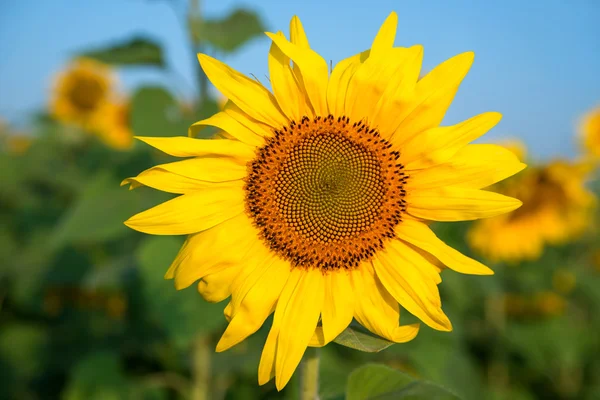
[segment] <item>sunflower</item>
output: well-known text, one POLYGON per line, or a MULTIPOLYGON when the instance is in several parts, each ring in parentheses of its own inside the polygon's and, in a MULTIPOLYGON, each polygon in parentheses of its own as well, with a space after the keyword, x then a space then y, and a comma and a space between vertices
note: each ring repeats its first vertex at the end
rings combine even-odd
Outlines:
POLYGON ((596 159, 600 159, 600 106, 598 106, 583 117, 580 127, 581 142, 585 152, 596 159))
POLYGON ((589 165, 561 160, 556 160, 546 165, 530 168, 526 172, 498 187, 498 192, 521 199, 525 205, 514 212, 476 222, 468 233, 467 238, 471 247, 495 261, 518 262, 524 260, 534 260, 540 257, 546 244, 561 244, 573 239, 584 232, 588 224, 590 213, 595 202, 593 194, 586 189, 585 182, 590 171, 589 165))
POLYGON ((114 82, 114 78, 110 68, 106 65, 94 60, 81 58, 75 60, 66 70, 60 73, 56 79, 55 86, 51 100, 50 109, 53 116, 59 121, 78 125, 84 128, 89 128, 96 119, 96 115, 100 109, 111 95, 114 82))
POLYGON ((203 53, 197 57, 208 78, 228 100, 224 110, 191 126, 190 132, 209 125, 231 134, 235 139, 202 140, 186 137, 138 139, 171 155, 189 159, 153 167, 122 183, 134 186, 143 185, 182 195, 126 220, 127 226, 142 232, 161 235, 190 234, 166 275, 180 290, 199 280, 198 289, 206 300, 216 302, 232 297, 224 311, 229 324, 217 346, 217 351, 227 350, 258 330, 271 313, 275 313, 259 365, 259 385, 274 377, 279 390, 287 384, 308 346, 322 346, 334 340, 354 319, 375 334, 398 343, 411 340, 418 332, 419 324, 399 325, 400 305, 435 330, 449 331, 453 328, 442 308, 437 285, 441 282, 439 262, 452 269, 467 274, 493 274, 489 268, 445 245, 429 228, 426 221, 455 221, 494 216, 517 209, 521 201, 481 189, 520 171, 525 166, 509 151, 497 145, 468 144, 498 123, 501 115, 491 111, 452 126, 438 127, 473 61, 473 53, 465 53, 448 60, 419 80, 423 47, 393 47, 398 15, 391 13, 374 39, 371 49, 339 62, 329 75, 328 63, 311 49, 299 18, 292 18, 290 41, 281 33, 266 33, 272 41, 268 59, 271 90, 203 53))
POLYGON ((133 143, 133 134, 130 127, 130 104, 125 101, 107 101, 100 105, 98 111, 92 120, 92 131, 108 146, 118 150, 126 150, 132 147, 133 143))
POLYGON ((533 298, 533 311, 536 316, 547 317, 562 315, 564 312, 567 304, 565 298, 554 292, 550 291, 543 291, 535 294, 533 298))

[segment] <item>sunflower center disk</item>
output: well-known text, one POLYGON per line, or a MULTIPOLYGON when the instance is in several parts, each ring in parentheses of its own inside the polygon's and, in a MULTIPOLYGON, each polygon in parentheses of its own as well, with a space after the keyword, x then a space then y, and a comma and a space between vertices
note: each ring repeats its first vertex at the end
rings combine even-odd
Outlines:
POLYGON ((523 206, 508 215, 508 219, 514 221, 537 213, 546 209, 558 209, 562 211, 567 210, 569 203, 569 198, 563 187, 543 171, 531 173, 529 181, 524 181, 526 182, 514 196, 523 200, 523 206))
POLYGON ((89 111, 94 109, 104 94, 104 90, 101 84, 94 79, 86 78, 82 78, 74 84, 69 94, 73 103, 80 109, 83 111, 89 111))
POLYGON ((391 150, 391 144, 380 137, 378 132, 362 123, 351 123, 346 117, 329 117, 310 120, 304 117, 300 123, 294 123, 275 134, 259 152, 257 158, 251 162, 246 189, 247 208, 268 246, 295 266, 316 267, 326 270, 354 267, 383 247, 384 240, 394 236, 393 228, 400 222, 405 207, 403 187, 407 177, 398 161, 399 153, 391 150))

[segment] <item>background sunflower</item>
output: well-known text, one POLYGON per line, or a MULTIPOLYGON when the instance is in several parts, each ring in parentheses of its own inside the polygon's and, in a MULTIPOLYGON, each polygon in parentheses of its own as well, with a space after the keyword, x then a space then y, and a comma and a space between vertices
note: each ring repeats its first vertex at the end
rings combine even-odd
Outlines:
MULTIPOLYGON (((382 2, 359 4, 250 2, 248 8, 237 8, 228 2, 114 0, 83 5, 73 0, 6 4, 0 14, 0 399, 303 399, 300 388, 318 387, 320 399, 412 398, 479 399, 595 399, 600 397, 600 243, 598 238, 598 162, 593 149, 598 101, 597 6, 585 2, 551 2, 526 6, 517 1, 405 3, 399 8, 396 45, 411 49, 384 65, 414 56, 405 71, 427 87, 439 70, 436 66, 455 55, 472 50, 477 56, 472 69, 456 94, 458 78, 449 73, 446 86, 424 101, 429 117, 439 122, 453 97, 441 126, 455 126, 473 116, 493 109, 504 115, 502 122, 474 145, 479 156, 474 164, 472 152, 432 151, 430 142, 421 140, 422 152, 406 145, 380 152, 399 159, 426 157, 412 166, 408 186, 420 175, 429 192, 447 179, 465 185, 465 176, 484 191, 517 198, 525 204, 513 213, 474 222, 412 224, 399 244, 412 251, 402 265, 412 262, 429 268, 411 270, 421 291, 404 297, 390 281, 404 279, 406 274, 378 276, 375 269, 360 269, 361 278, 351 281, 365 294, 350 316, 335 309, 346 297, 325 291, 329 321, 338 322, 339 334, 317 321, 314 331, 282 310, 278 312, 272 295, 278 291, 274 265, 258 264, 254 270, 271 279, 261 281, 234 266, 251 260, 237 249, 254 244, 249 232, 257 228, 247 221, 228 220, 229 229, 215 229, 201 240, 176 235, 141 235, 122 224, 130 216, 189 196, 199 183, 194 176, 247 173, 244 166, 224 161, 219 169, 192 168, 194 176, 168 171, 168 166, 187 161, 177 156, 198 150, 185 137, 189 127, 194 137, 224 144, 237 140, 260 143, 254 131, 274 122, 268 120, 276 114, 254 115, 254 129, 243 129, 244 114, 265 105, 254 98, 240 108, 239 89, 220 96, 223 79, 214 79, 214 88, 196 60, 202 52, 208 75, 222 73, 220 60, 246 76, 244 86, 271 92, 287 121, 319 108, 330 99, 352 97, 348 110, 336 101, 348 118, 366 109, 374 118, 384 111, 395 124, 405 115, 371 100, 393 95, 386 85, 392 72, 373 62, 394 36, 384 29, 379 46, 371 49, 373 36, 396 5, 382 2), (257 377, 264 347, 275 319, 275 326, 293 327, 282 340, 300 334, 308 343, 309 357, 295 368, 285 361, 278 377, 259 387, 257 377), (337 76, 341 83, 362 66, 364 82, 379 82, 326 93, 323 103, 315 80, 326 73, 337 76), (474 276, 448 271, 476 260, 494 271, 494 276, 474 276), (189 259, 200 260, 206 269, 223 259, 231 266, 207 274, 200 280, 189 259), (514 172, 515 157, 529 165, 523 172, 490 186, 514 172), (292 15, 299 15, 309 36, 304 37, 299 23, 287 28, 292 15), (302 381, 301 372, 319 370, 318 380, 302 381), (452 333, 429 328, 452 321, 452 333), (499 142, 515 155, 489 151, 499 142), (239 121, 240 125, 231 135, 221 125, 239 121), (336 65, 351 54, 361 54, 347 62, 348 71, 336 65), (231 291, 236 294, 231 305, 223 300, 231 291), (423 54, 421 74, 413 66, 423 54), (519 142, 506 143, 505 134, 517 137, 519 142), (125 176, 133 190, 118 185, 125 176), (133 135, 144 136, 147 143, 134 142, 133 135), (247 312, 249 303, 264 312, 247 312), (441 159, 455 161, 433 167, 441 159)), ((423 128, 427 120, 415 114, 404 131, 423 128)), ((313 302, 300 303, 290 290, 282 295, 308 310, 320 296, 312 293, 313 302)), ((454 60, 456 75, 470 63, 469 53, 454 60)), ((201 215, 213 205, 193 200, 191 209, 201 215)), ((424 218, 439 201, 424 203, 417 213, 424 218)), ((398 252, 392 248, 376 266, 385 274, 384 264, 398 252)), ((211 161, 222 146, 199 158, 197 166, 211 161)), ((339 191, 335 180, 324 179, 330 195, 339 191)), ((297 346, 279 360, 299 360, 297 346)), ((235 145, 227 148, 238 157, 248 151, 235 145)), ((340 167, 333 161, 327 171, 339 177, 340 167)), ((417 101, 418 95, 399 98, 401 105, 417 101)), ((264 191, 278 184, 274 179, 256 188, 264 191)), ((264 360, 262 376, 271 376, 264 360)), ((232 202, 225 212, 237 212, 232 202)))

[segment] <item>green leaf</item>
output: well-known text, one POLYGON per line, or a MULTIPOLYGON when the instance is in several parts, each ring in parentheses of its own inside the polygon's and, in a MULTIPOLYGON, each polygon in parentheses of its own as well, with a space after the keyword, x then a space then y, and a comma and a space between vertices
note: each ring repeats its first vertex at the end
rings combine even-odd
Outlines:
MULTIPOLYGON (((182 108, 168 91, 160 87, 145 87, 138 90, 134 95, 131 102, 131 117, 130 121, 133 132, 138 136, 187 136, 189 126, 195 122, 217 112, 217 104, 211 101, 207 101, 200 110, 195 113, 187 114, 183 112, 182 108)), ((199 138, 204 138, 208 137, 214 133, 208 129, 203 131, 199 138)))
POLYGON ((373 399, 382 400, 386 399, 391 400, 396 399, 427 400, 459 400, 457 396, 445 389, 432 383, 417 380, 399 371, 380 364, 367 364, 352 372, 348 380, 346 395, 347 400, 362 400, 373 399))
POLYGON ((339 336, 334 339, 334 342, 347 347, 366 352, 378 352, 389 347, 395 343, 379 337, 372 334, 357 324, 353 322, 350 326, 345 329, 339 336))
MULTIPOLYGON (((349 358, 348 354, 357 355, 353 350, 340 348, 336 346, 325 346, 321 351, 321 355, 319 363, 319 398, 322 400, 327 400, 344 399, 348 377, 352 371, 362 365, 363 363, 359 358, 355 357, 349 358)), ((368 357, 372 357, 372 354, 364 354, 368 357)))
POLYGON ((69 243, 85 243, 115 239, 127 234, 130 230, 122 223, 128 218, 139 210, 141 202, 141 198, 135 191, 131 192, 124 187, 119 187, 119 181, 112 179, 109 175, 101 174, 89 182, 80 194, 74 205, 65 214, 55 229, 51 245, 53 249, 69 243))
MULTIPOLYGON (((0 335, 0 359, 3 364, 7 364, 7 368, 2 371, 10 371, 11 378, 28 379, 40 371, 43 359, 44 349, 47 344, 47 338, 45 332, 41 326, 30 324, 13 323, 3 325, 0 335)), ((0 382, 4 380, 0 378, 0 382)))
POLYGON ((139 270, 143 284, 144 297, 152 317, 158 326, 164 328, 176 345, 186 349, 197 334, 210 331, 221 326, 225 321, 223 314, 224 304, 212 304, 204 301, 197 291, 195 285, 182 291, 177 291, 173 286, 173 282, 163 278, 167 269, 175 257, 182 244, 182 238, 170 236, 158 237, 147 237, 139 247, 136 255, 139 265, 139 270))
POLYGON ((127 382, 118 358, 117 354, 110 352, 96 352, 82 360, 74 369, 72 373, 66 389, 63 393, 63 400, 116 400, 129 398, 127 382))
POLYGON ((94 59, 109 64, 123 66, 137 66, 146 65, 164 67, 165 63, 161 47, 155 41, 142 37, 135 37, 131 39, 122 41, 103 48, 81 53, 81 56, 94 59))
POLYGON ((233 52, 250 40, 257 36, 262 35, 266 30, 258 15, 253 11, 242 9, 237 9, 223 19, 208 19, 192 24, 192 28, 195 29, 195 33, 201 42, 206 42, 216 49, 229 53, 233 52))

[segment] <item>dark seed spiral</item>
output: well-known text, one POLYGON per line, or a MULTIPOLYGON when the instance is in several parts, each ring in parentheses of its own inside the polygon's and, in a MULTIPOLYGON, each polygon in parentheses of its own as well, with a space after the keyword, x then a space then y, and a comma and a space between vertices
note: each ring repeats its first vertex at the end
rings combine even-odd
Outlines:
POLYGON ((307 117, 276 132, 258 152, 256 159, 250 162, 246 188, 246 200, 247 210, 268 246, 295 266, 327 270, 354 267, 383 247, 384 241, 394 236, 394 228, 400 221, 405 208, 404 184, 408 178, 398 160, 399 154, 387 140, 381 138, 378 132, 362 123, 351 123, 348 118, 328 116, 311 120, 307 117))

